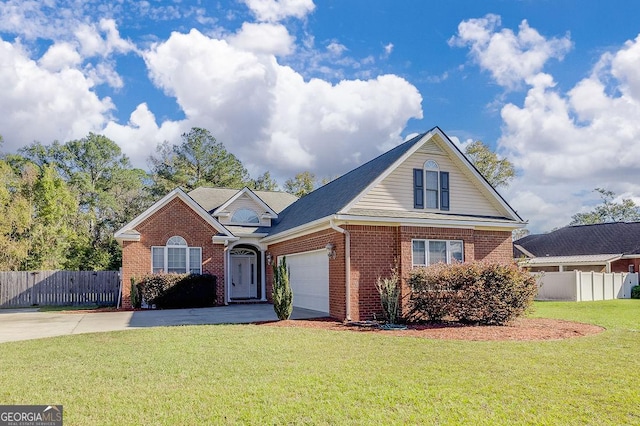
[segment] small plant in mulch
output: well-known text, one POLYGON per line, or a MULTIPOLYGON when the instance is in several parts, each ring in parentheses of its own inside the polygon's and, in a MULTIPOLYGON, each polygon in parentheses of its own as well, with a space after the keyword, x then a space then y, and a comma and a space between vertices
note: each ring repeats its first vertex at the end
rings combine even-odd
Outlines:
POLYGON ((631 298, 634 299, 640 299, 640 285, 638 285, 631 288, 631 298))
POLYGON ((400 301, 400 292, 401 288, 399 275, 397 266, 392 268, 391 269, 391 273, 389 277, 378 277, 375 284, 380 297, 382 307, 387 323, 379 326, 384 329, 405 329, 406 326, 397 324, 400 301))
POLYGON ((283 257, 281 263, 273 265, 273 284, 272 297, 274 310, 279 320, 288 320, 292 314, 293 308, 293 295, 289 280, 290 278, 290 271, 286 264, 286 257, 283 257))

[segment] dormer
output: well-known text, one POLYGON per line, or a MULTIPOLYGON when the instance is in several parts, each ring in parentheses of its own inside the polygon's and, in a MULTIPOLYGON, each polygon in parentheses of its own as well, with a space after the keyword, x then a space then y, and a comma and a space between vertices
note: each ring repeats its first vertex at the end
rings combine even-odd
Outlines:
POLYGON ((278 216, 276 212, 267 205, 264 201, 248 188, 245 188, 239 191, 222 205, 213 211, 212 215, 218 219, 222 224, 237 226, 258 227, 271 227, 271 219, 276 219, 278 216))

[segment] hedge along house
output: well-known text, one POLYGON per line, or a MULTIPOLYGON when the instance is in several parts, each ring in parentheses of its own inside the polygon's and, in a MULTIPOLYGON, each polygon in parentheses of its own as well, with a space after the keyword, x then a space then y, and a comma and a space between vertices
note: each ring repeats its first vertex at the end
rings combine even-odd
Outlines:
MULTIPOLYGON (((403 277, 414 267, 443 262, 483 260, 512 263, 511 231, 526 224, 440 129, 436 127, 402 144, 299 199, 283 193, 207 188, 199 188, 187 194, 179 189, 174 190, 115 234, 123 247, 123 277, 125 284, 133 276, 139 277, 152 272, 207 272, 218 275, 218 303, 227 303, 270 300, 272 281, 271 264, 286 256, 290 271, 295 306, 324 312, 337 319, 364 320, 382 312, 375 284, 377 277, 388 275, 395 265, 403 277)), ((129 285, 123 285, 124 306, 129 304, 129 285)), ((403 284, 403 295, 409 290, 403 284)))

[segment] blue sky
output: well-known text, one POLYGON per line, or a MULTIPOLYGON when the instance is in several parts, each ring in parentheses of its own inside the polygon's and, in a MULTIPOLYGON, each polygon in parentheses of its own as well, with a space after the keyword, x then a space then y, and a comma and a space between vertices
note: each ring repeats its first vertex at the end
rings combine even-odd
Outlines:
POLYGON ((593 189, 601 186, 640 204, 640 168, 637 160, 640 142, 640 3, 632 1, 451 1, 313 0, 159 1, 3 0, 0 6, 0 134, 4 139, 3 151, 12 152, 36 140, 45 143, 85 137, 90 131, 105 134, 119 144, 136 166, 146 168, 146 160, 160 142, 180 143, 180 135, 195 126, 207 128, 245 163, 253 177, 268 170, 280 181, 308 169, 321 178, 339 175, 403 141, 407 136, 439 126, 460 146, 480 139, 516 164, 518 177, 500 192, 527 221, 532 232, 542 232, 567 224, 574 213, 592 208, 599 199, 593 189))

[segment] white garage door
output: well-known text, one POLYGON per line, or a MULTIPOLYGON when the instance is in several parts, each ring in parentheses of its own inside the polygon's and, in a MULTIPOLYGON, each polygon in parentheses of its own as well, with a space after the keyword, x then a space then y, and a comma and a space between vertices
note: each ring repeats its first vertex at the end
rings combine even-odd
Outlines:
POLYGON ((316 251, 287 255, 286 262, 290 270, 290 282, 293 293, 293 305, 297 307, 329 313, 329 260, 325 250, 316 251))

